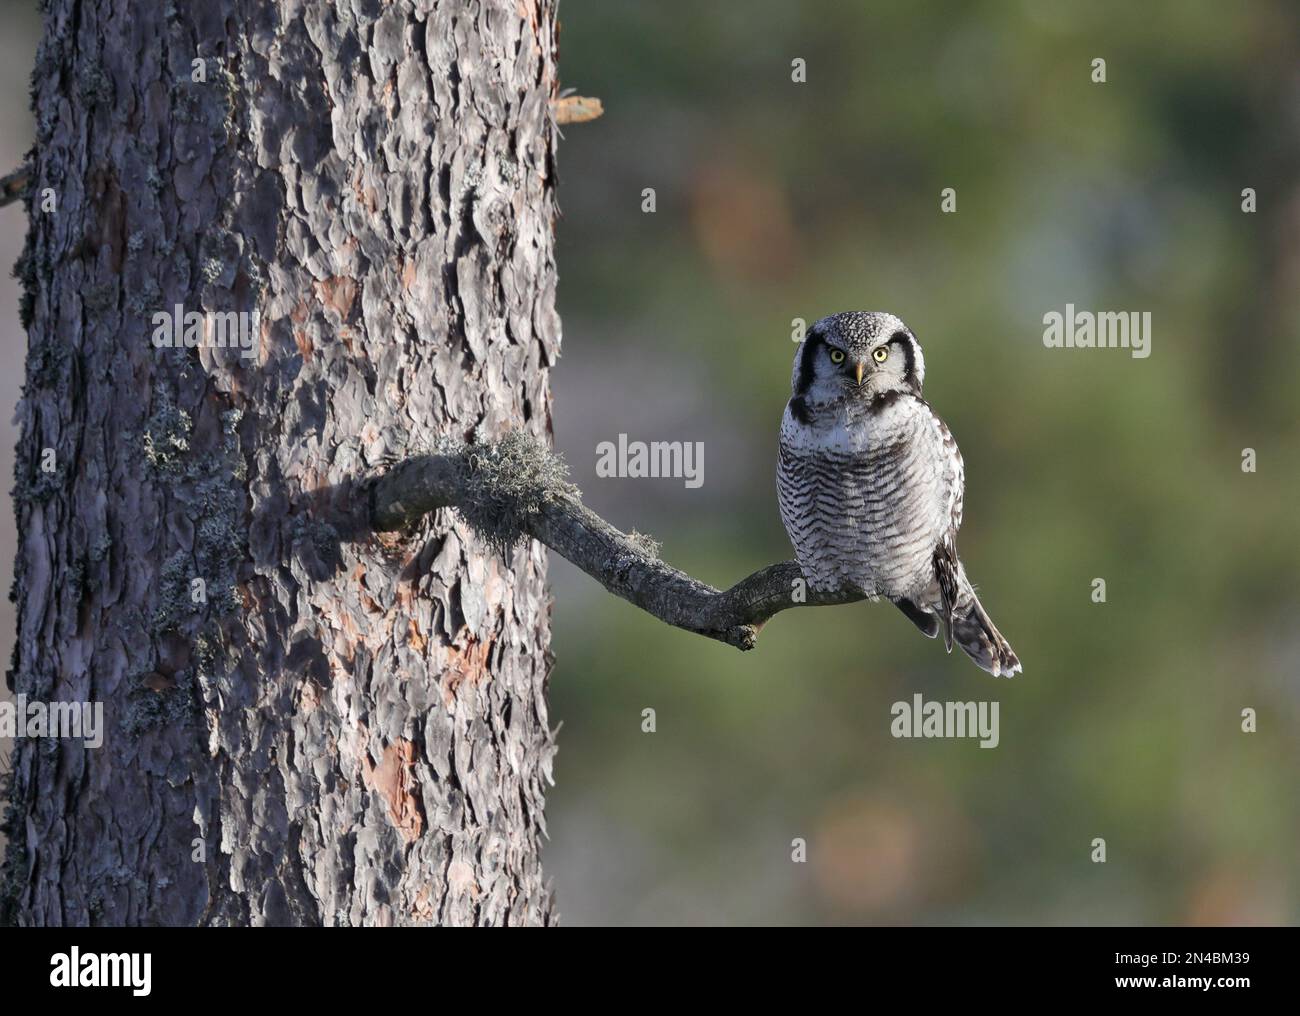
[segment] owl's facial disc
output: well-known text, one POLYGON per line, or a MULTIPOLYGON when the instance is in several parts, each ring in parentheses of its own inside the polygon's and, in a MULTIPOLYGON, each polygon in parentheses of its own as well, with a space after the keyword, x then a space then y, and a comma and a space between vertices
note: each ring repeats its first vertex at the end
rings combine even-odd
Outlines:
POLYGON ((876 312, 851 312, 822 318, 810 328, 795 357, 792 379, 793 394, 804 405, 862 404, 890 392, 911 392, 920 396, 924 365, 919 345, 905 325, 893 315, 876 312))

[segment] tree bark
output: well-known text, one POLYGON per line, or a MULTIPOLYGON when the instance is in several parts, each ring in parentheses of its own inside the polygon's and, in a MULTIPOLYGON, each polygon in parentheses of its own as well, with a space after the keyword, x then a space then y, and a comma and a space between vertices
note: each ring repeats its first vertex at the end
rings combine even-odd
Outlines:
POLYGON ((447 509, 398 534, 372 535, 365 479, 386 463, 433 451, 440 440, 491 440, 512 429, 550 439, 549 369, 559 354, 553 259, 556 11, 553 0, 177 0, 169 4, 48 0, 32 92, 38 134, 30 165, 28 250, 20 263, 29 346, 16 471, 18 640, 9 681, 28 700, 104 703, 107 731, 98 750, 74 740, 20 740, 14 758, 0 919, 20 924, 548 924, 555 914, 538 858, 553 747, 545 700, 549 631, 544 548, 526 539, 502 555, 447 509), (154 313, 257 311, 257 353, 214 348, 154 348, 154 313))

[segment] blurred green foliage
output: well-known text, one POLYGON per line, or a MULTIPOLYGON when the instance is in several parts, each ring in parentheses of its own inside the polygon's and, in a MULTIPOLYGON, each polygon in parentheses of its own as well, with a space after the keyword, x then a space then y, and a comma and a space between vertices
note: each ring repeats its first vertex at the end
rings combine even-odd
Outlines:
POLYGON ((561 83, 605 101, 602 120, 564 128, 559 252, 566 355, 555 375, 557 441, 595 510, 661 538, 666 560, 720 586, 791 553, 774 507, 776 430, 789 387, 791 319, 850 309, 889 309, 911 324, 927 351, 926 396, 958 436, 968 475, 962 556, 1027 672, 999 682, 922 637, 888 604, 796 611, 776 617, 748 655, 662 626, 557 561, 552 722, 561 722, 547 861, 567 922, 1294 923, 1300 919, 1300 655, 1296 389, 1300 352, 1300 9, 1290 2, 1032 3, 618 3, 563 5, 561 83), (623 430, 640 439, 705 440, 706 484, 697 492, 667 480, 595 480, 594 446, 623 430), (1001 746, 890 738, 890 705, 919 691, 928 698, 1001 701, 1001 746), (1043 315, 1070 302, 1082 309, 1151 311, 1153 354, 1043 348, 1043 315), (942 188, 957 189, 957 214, 940 214, 942 188), (1258 733, 1240 732, 1244 707, 1258 710, 1258 733), (791 863, 793 838, 807 839, 808 864, 791 863), (1106 838, 1108 863, 1090 862, 1093 838, 1106 838), (1258 472, 1242 473, 1242 448, 1257 449, 1258 472), (1257 189, 1258 213, 1241 212, 1244 187, 1257 189), (793 58, 807 60, 807 83, 790 82, 793 58), (644 187, 656 188, 657 213, 641 213, 644 187), (641 733, 641 710, 656 709, 657 732, 641 733), (1093 578, 1106 578, 1107 603, 1091 602, 1093 578), (1107 60, 1107 83, 1091 82, 1093 58, 1107 60))

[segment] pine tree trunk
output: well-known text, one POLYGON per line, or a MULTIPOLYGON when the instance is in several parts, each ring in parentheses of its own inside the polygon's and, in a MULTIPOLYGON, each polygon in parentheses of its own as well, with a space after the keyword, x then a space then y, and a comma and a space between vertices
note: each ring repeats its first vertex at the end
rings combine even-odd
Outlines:
POLYGON ((530 541, 496 554, 445 510, 400 539, 368 533, 365 479, 384 463, 432 448, 441 437, 488 439, 516 427, 550 438, 549 368, 559 353, 553 246, 555 15, 554 0, 192 0, 124 5, 103 0, 48 0, 32 95, 38 123, 24 280, 30 345, 16 470, 18 643, 9 680, 29 700, 104 703, 105 743, 21 739, 15 754, 0 919, 25 925, 140 924, 544 924, 554 919, 538 856, 553 746, 545 702, 549 630, 544 549, 530 541), (157 312, 257 312, 255 350, 156 347, 157 312))

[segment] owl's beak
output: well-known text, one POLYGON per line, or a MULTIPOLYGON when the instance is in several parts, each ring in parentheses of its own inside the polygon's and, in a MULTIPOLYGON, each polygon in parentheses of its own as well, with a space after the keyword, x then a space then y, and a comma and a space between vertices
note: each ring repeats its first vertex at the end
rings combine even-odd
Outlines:
POLYGON ((865 366, 863 362, 859 361, 855 365, 856 381, 859 386, 863 383, 862 382, 865 366))

